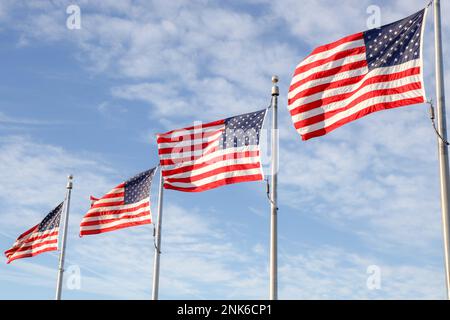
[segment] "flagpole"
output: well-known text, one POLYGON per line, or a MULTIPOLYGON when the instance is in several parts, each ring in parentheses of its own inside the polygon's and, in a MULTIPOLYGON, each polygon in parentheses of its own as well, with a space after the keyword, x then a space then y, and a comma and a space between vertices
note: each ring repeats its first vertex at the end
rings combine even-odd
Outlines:
POLYGON ((155 243, 154 260, 153 279, 152 296, 152 300, 158 300, 159 288, 160 261, 161 247, 161 231, 162 219, 163 197, 164 184, 163 181, 162 170, 160 167, 160 181, 158 201, 158 207, 157 220, 156 233, 155 235, 156 239, 155 243))
POLYGON ((73 175, 68 175, 67 191, 65 200, 64 221, 64 225, 62 237, 61 249, 59 259, 59 263, 57 283, 56 294, 56 300, 61 300, 62 286, 63 281, 64 265, 66 243, 68 224, 68 220, 70 205, 71 193, 73 185, 73 175))
POLYGON ((448 152, 448 148, 444 141, 448 140, 447 139, 446 118, 445 105, 443 62, 441 28, 441 19, 440 0, 434 0, 434 18, 435 40, 435 53, 436 91, 437 123, 437 129, 443 139, 438 137, 438 152, 439 160, 440 182, 441 200, 442 220, 444 240, 444 250, 446 279, 447 299, 450 299, 450 227, 449 223, 450 219, 449 204, 449 175, 448 152))
POLYGON ((277 209, 278 211, 277 202, 277 182, 278 160, 278 103, 279 89, 277 84, 278 80, 278 76, 273 76, 272 79, 273 86, 272 87, 272 99, 271 103, 272 111, 272 144, 271 148, 272 152, 271 169, 271 190, 270 188, 271 208, 270 233, 270 300, 278 300, 278 288, 277 265, 277 209))

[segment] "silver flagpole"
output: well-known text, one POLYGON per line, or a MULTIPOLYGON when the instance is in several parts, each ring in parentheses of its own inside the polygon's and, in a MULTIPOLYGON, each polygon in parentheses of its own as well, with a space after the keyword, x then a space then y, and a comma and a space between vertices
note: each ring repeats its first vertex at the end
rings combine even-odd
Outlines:
POLYGON ((273 76, 272 79, 273 86, 272 87, 272 100, 271 104, 272 110, 272 144, 271 149, 272 149, 271 172, 271 186, 270 190, 271 206, 270 243, 270 300, 278 300, 278 288, 277 265, 277 209, 278 211, 277 202, 277 181, 278 159, 278 123, 277 114, 279 90, 277 84, 278 80, 278 76, 273 76))
POLYGON ((155 238, 156 236, 154 259, 153 281, 152 294, 152 300, 158 300, 159 286, 160 263, 161 245, 161 230, 162 220, 163 198, 163 189, 164 191, 163 182, 162 170, 160 167, 160 181, 158 201, 158 207, 157 222, 156 231, 155 238))
POLYGON ((436 83, 437 129, 443 139, 438 137, 438 152, 439 158, 440 180, 441 202, 443 232, 444 238, 446 283, 447 293, 447 299, 450 299, 450 227, 449 223, 450 219, 449 204, 449 175, 448 152, 448 148, 444 141, 447 140, 445 102, 444 85, 443 62, 441 28, 440 0, 434 0, 435 57, 436 65, 435 63, 436 83))
POLYGON ((70 204, 71 193, 73 185, 72 178, 74 177, 71 175, 68 176, 67 190, 65 202, 64 207, 65 207, 64 214, 64 225, 62 237, 61 249, 59 259, 59 263, 57 283, 56 294, 56 300, 61 300, 62 288, 63 281, 64 265, 65 254, 68 223, 70 204))

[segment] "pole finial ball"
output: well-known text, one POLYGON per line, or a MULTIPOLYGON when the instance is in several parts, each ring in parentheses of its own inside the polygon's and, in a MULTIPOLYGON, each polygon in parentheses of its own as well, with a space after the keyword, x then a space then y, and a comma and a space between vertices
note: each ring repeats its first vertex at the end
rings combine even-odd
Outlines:
POLYGON ((274 84, 278 82, 279 80, 278 76, 277 75, 273 75, 272 77, 272 81, 274 84))
POLYGON ((72 180, 73 179, 73 175, 71 174, 69 174, 68 177, 68 179, 72 180))

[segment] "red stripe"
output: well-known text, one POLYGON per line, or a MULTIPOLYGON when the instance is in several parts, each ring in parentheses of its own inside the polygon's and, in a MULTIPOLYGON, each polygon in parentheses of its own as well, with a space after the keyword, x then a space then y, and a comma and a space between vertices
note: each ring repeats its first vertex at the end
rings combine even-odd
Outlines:
POLYGON ((164 148, 158 149, 158 153, 159 155, 164 154, 170 154, 175 153, 173 154, 178 154, 186 152, 191 152, 195 151, 202 150, 213 144, 217 143, 220 137, 220 135, 218 138, 211 141, 206 142, 197 144, 194 144, 182 146, 168 148, 164 148))
POLYGON ((31 237, 24 240, 16 240, 17 244, 15 244, 8 250, 3 253, 8 254, 9 252, 13 252, 18 248, 22 247, 24 244, 28 243, 32 243, 37 241, 42 240, 49 237, 58 236, 58 231, 56 231, 48 234, 37 236, 31 237))
MULTIPOLYGON (((120 192, 116 193, 109 193, 105 195, 99 199, 95 200, 96 201, 104 199, 116 198, 120 197, 124 197, 125 193, 123 192, 120 192)), ((93 200, 92 198, 91 196, 91 200, 93 200)))
POLYGON ((190 140, 200 139, 203 138, 207 138, 216 134, 218 130, 217 131, 201 132, 193 134, 191 134, 183 135, 172 138, 161 137, 157 138, 157 142, 158 144, 163 143, 175 143, 190 140))
POLYGON ((204 124, 193 126, 187 127, 185 128, 172 130, 168 132, 160 134, 157 134, 157 141, 159 144, 159 138, 172 135, 174 133, 179 132, 188 131, 196 129, 202 129, 219 125, 224 124, 225 120, 223 119, 221 120, 219 120, 204 124))
POLYGON ((377 90, 366 93, 357 98, 341 108, 322 113, 312 117, 299 121, 294 124, 295 128, 297 129, 317 123, 321 122, 339 113, 343 112, 364 101, 374 97, 391 95, 403 93, 414 90, 421 89, 421 82, 414 82, 416 83, 411 83, 398 87, 386 89, 377 90))
POLYGON ((361 54, 366 52, 365 46, 360 46, 362 47, 358 47, 345 50, 336 53, 326 58, 314 61, 305 65, 300 66, 295 70, 294 75, 295 76, 299 74, 303 73, 311 69, 325 64, 334 61, 346 58, 352 56, 361 54))
POLYGON ((173 186, 169 184, 164 183, 164 188, 186 192, 200 192, 212 189, 218 187, 231 184, 237 183, 263 180, 263 177, 260 173, 255 175, 250 175, 238 177, 232 177, 226 178, 207 184, 197 187, 179 187, 173 186))
POLYGON ((366 93, 354 100, 350 103, 341 108, 322 113, 312 117, 299 121, 294 124, 295 128, 297 129, 311 125, 316 123, 321 122, 332 117, 337 114, 345 111, 366 100, 376 97, 385 96, 390 96, 388 95, 403 93, 414 90, 421 89, 423 83, 419 82, 413 82, 400 87, 378 90, 372 91, 366 93))
POLYGON ((318 47, 313 50, 311 54, 306 57, 312 56, 312 55, 330 50, 344 43, 363 39, 363 32, 360 32, 355 34, 344 37, 334 42, 324 45, 318 47))
POLYGON ((316 137, 322 136, 328 133, 345 124, 353 121, 375 112, 409 105, 413 104, 424 103, 424 97, 417 97, 415 98, 405 99, 392 102, 376 104, 368 107, 358 112, 331 125, 321 129, 311 132, 302 135, 302 140, 307 140, 316 137))
POLYGON ((24 251, 31 250, 41 247, 45 245, 52 244, 57 244, 58 239, 53 239, 55 240, 50 240, 41 242, 36 244, 26 245, 28 246, 16 246, 14 249, 12 248, 13 251, 9 252, 9 249, 6 253, 5 251, 5 255, 7 255, 7 257, 15 254, 15 253, 24 251))
POLYGON ((140 205, 129 208, 119 209, 105 211, 95 212, 89 212, 92 210, 89 210, 85 216, 85 218, 91 217, 95 217, 105 215, 114 215, 123 213, 132 212, 138 209, 148 206, 150 206, 150 204, 149 202, 145 202, 141 204, 140 205))
POLYGON ((388 82, 410 76, 420 74, 420 67, 415 67, 400 72, 389 74, 383 75, 379 75, 368 78, 358 87, 356 87, 353 91, 321 99, 307 103, 301 105, 291 110, 290 111, 292 117, 297 114, 315 109, 324 105, 327 105, 334 102, 338 102, 342 100, 347 99, 360 90, 365 86, 376 83, 388 82))
POLYGON ((297 99, 315 94, 316 93, 322 92, 328 90, 340 87, 358 83, 360 81, 367 75, 365 74, 361 75, 360 75, 340 80, 326 83, 312 87, 309 87, 306 89, 297 93, 294 97, 288 99, 288 104, 290 105, 294 103, 297 99))
POLYGON ((96 203, 92 204, 91 209, 100 208, 115 206, 125 205, 124 200, 120 200, 122 201, 107 202, 103 203, 96 203))
POLYGON ((52 247, 44 249, 43 250, 27 254, 16 256, 13 257, 7 261, 8 264, 15 260, 23 258, 32 257, 45 252, 52 251, 56 251, 57 249, 57 247, 52 247))
POLYGON ((160 162, 161 166, 172 165, 179 165, 185 162, 190 161, 194 161, 219 150, 221 149, 218 147, 214 147, 216 148, 212 148, 207 151, 202 153, 202 154, 196 156, 192 155, 187 157, 181 158, 160 159, 160 162))
POLYGON ((18 241, 25 237, 33 232, 38 229, 39 225, 38 223, 37 225, 36 225, 23 233, 17 238, 17 242, 18 241))
POLYGON ((132 214, 123 216, 124 217, 108 219, 100 220, 102 219, 97 220, 82 222, 81 221, 80 227, 87 226, 95 226, 93 225, 101 226, 101 225, 113 222, 130 219, 134 218, 143 217, 141 216, 151 215, 150 210, 146 211, 133 215, 132 214))
POLYGON ((362 68, 367 66, 367 60, 360 60, 362 61, 353 62, 322 71, 314 73, 307 77, 294 83, 290 85, 289 92, 294 90, 298 87, 306 83, 319 79, 328 77, 333 76, 337 74, 345 72, 362 68))
POLYGON ((165 180, 169 183, 179 182, 188 183, 194 182, 199 180, 217 175, 223 173, 227 172, 242 171, 252 169, 260 168, 260 164, 258 161, 257 163, 245 164, 239 164, 220 167, 218 168, 204 173, 189 177, 177 178, 168 178, 165 180))
POLYGON ((259 151, 247 151, 243 152, 237 152, 226 154, 220 155, 205 162, 199 163, 178 168, 174 169, 167 170, 163 169, 163 175, 164 177, 173 175, 186 172, 195 170, 200 169, 220 161, 228 160, 233 159, 238 159, 250 157, 254 157, 259 156, 259 151))
POLYGON ((46 237, 57 236, 59 233, 59 231, 55 231, 44 235, 35 236, 31 236, 31 237, 21 240, 20 239, 20 243, 28 243, 43 239, 48 238, 46 237))
POLYGON ((149 219, 137 222, 132 222, 118 225, 113 227, 100 229, 90 230, 84 230, 80 231, 80 237, 84 236, 85 235, 90 235, 103 233, 128 227, 142 225, 147 224, 151 224, 151 220, 149 219))

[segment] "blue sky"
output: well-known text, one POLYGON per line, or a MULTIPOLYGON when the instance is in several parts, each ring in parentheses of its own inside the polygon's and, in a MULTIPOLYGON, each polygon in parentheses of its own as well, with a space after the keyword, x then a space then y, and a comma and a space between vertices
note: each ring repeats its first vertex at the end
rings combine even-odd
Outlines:
MULTIPOLYGON (((424 6, 426 1, 339 1, 267 1, 263 0, 233 1, 19 1, 1 0, 0 5, 0 54, 3 75, 0 80, 0 249, 7 250, 18 235, 38 222, 64 197, 67 173, 75 176, 67 249, 67 267, 76 266, 81 272, 81 287, 73 290, 64 285, 63 299, 150 299, 153 258, 152 226, 143 226, 94 236, 78 237, 79 222, 89 206, 89 194, 100 196, 128 177, 158 163, 154 134, 189 125, 194 121, 210 121, 263 108, 269 104, 272 73, 280 76, 279 296, 283 299, 385 299, 406 298, 443 299, 445 295, 436 139, 428 118, 426 105, 417 105, 375 114, 345 126, 324 137, 303 142, 293 127, 286 108, 287 90, 295 65, 316 46, 365 29, 369 4, 381 7, 381 23, 385 24, 408 15, 424 6), (66 26, 66 7, 76 3, 81 9, 81 30, 69 30, 66 26), (367 267, 377 265, 381 272, 381 289, 369 290, 367 286, 367 267)), ((264 299, 268 297, 269 206, 263 182, 236 184, 197 194, 186 194, 174 191, 165 192, 160 294, 161 299, 264 299)), ((56 285, 57 253, 53 252, 7 264, 4 256, 0 264, 0 299, 53 299, 56 285)), ((428 12, 425 38, 424 69, 427 96, 434 97, 432 12, 428 12)), ((444 39, 450 36, 449 4, 443 1, 444 39)), ((157 184, 152 189, 153 209, 156 213, 157 184)), ((446 61, 447 89, 450 83, 450 62, 446 61)), ((449 57, 450 49, 444 40, 444 57, 449 57)))

